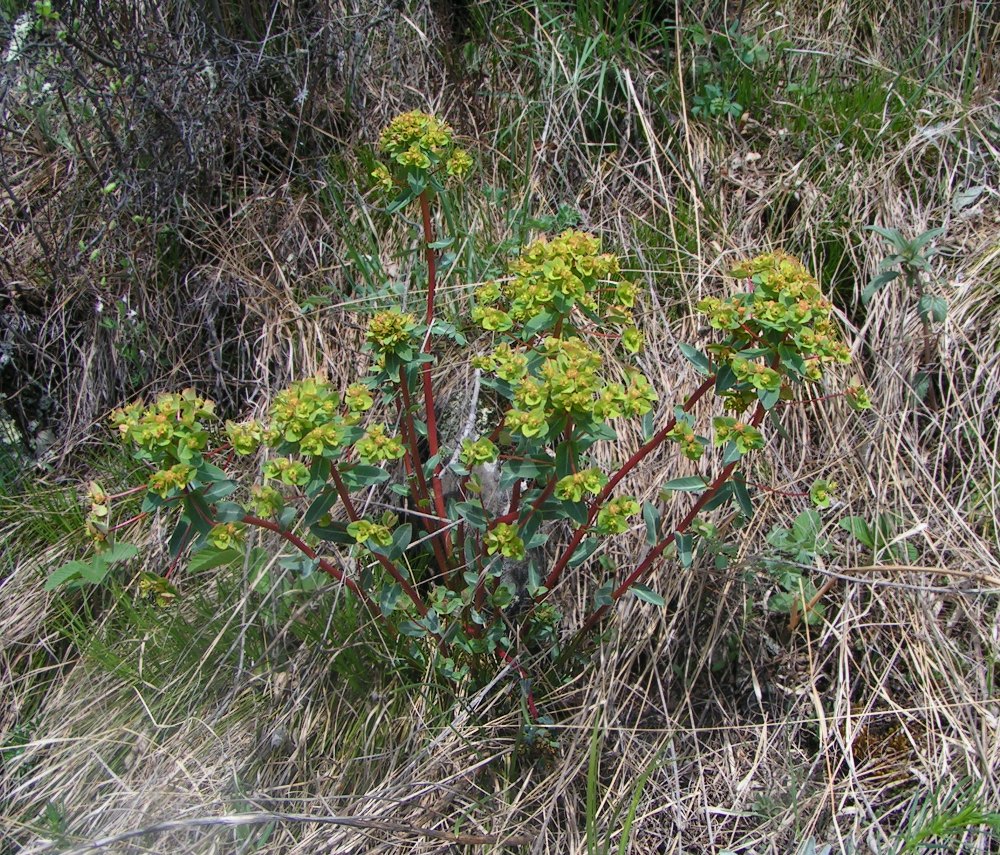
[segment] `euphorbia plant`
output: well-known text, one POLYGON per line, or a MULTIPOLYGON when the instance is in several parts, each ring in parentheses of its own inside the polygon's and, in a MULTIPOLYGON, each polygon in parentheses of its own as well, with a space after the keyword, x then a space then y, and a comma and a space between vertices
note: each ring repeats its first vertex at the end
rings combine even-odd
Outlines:
MULTIPOLYGON (((201 566, 217 566, 238 555, 248 526, 269 532, 295 556, 299 572, 323 572, 346 587, 384 631, 403 638, 405 654, 451 679, 490 674, 499 662, 515 662, 524 646, 551 650, 562 634, 554 594, 572 572, 593 580, 593 610, 577 630, 588 631, 629 591, 649 602, 663 602, 645 582, 672 543, 683 564, 691 564, 699 515, 730 502, 750 515, 749 490, 738 468, 744 456, 764 446, 763 419, 793 400, 795 386, 818 384, 827 365, 849 359, 830 319, 831 306, 801 263, 780 253, 762 255, 733 270, 743 288, 729 298, 708 298, 698 305, 719 338, 704 351, 682 346, 704 379, 659 426, 655 422, 658 396, 639 364, 644 341, 633 316, 641 289, 622 275, 618 257, 602 251, 599 238, 575 230, 530 244, 509 262, 505 275, 474 289, 471 313, 477 348, 469 358, 473 391, 459 406, 462 426, 456 435, 442 436, 432 367, 440 346, 466 346, 466 336, 437 316, 437 250, 432 204, 472 164, 445 123, 422 113, 407 113, 392 121, 379 143, 388 160, 373 176, 392 197, 390 212, 418 204, 427 282, 423 317, 392 308, 372 315, 365 336, 372 363, 368 374, 340 390, 320 376, 300 380, 275 396, 267 421, 217 424, 211 403, 191 390, 116 410, 111 420, 135 456, 150 468, 142 510, 169 515, 175 525, 169 548, 177 560, 193 552, 211 553, 201 566), (671 448, 701 465, 707 475, 669 480, 659 500, 643 502, 619 489, 650 454, 671 448), (624 535, 642 515, 649 547, 642 559, 619 574, 600 576, 589 560, 603 539, 624 535), (262 455, 258 482, 244 485, 225 468, 235 458, 262 455), (641 420, 645 442, 637 449, 619 448, 616 424, 641 420), (620 457, 609 469, 598 465, 592 452, 597 443, 613 443, 620 457), (709 422, 695 418, 695 405, 712 395, 718 399, 718 413, 709 422), (407 503, 407 512, 368 513, 395 495, 407 503), (686 501, 670 531, 662 525, 666 503, 686 501)), ((123 560, 133 554, 116 543, 106 493, 95 488, 91 529, 100 546, 95 561, 123 560)), ((56 571, 49 583, 89 579, 84 562, 56 571)), ((851 399, 865 406, 863 391, 855 387, 851 399)))

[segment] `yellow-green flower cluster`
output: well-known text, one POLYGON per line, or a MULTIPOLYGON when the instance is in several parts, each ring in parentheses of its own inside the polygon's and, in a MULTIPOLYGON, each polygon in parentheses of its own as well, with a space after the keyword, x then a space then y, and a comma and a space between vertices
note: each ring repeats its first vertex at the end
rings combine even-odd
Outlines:
POLYGON ((629 496, 622 496, 611 500, 599 511, 597 521, 597 531, 602 534, 621 534, 627 530, 629 518, 639 513, 640 507, 637 501, 629 496))
POLYGON ((141 402, 135 402, 112 413, 111 422, 117 429, 123 441, 134 445, 154 459, 173 459, 186 462, 207 446, 209 435, 201 420, 214 417, 214 405, 212 401, 199 396, 190 388, 182 392, 161 395, 150 407, 144 408, 141 402))
POLYGON ((309 482, 309 470, 302 462, 283 457, 278 457, 267 461, 263 468, 263 478, 271 480, 279 480, 283 483, 290 486, 303 486, 309 482))
POLYGON ((272 487, 264 485, 252 485, 250 493, 250 506, 254 513, 263 518, 279 515, 284 506, 284 499, 280 492, 272 487))
MULTIPOLYGON (((410 111, 394 118, 381 134, 379 146, 382 151, 389 155, 395 165, 404 169, 430 170, 443 164, 448 176, 462 178, 472 168, 472 159, 468 153, 454 144, 454 133, 450 126, 434 116, 418 111, 410 111)), ((387 189, 391 189, 395 182, 389 169, 381 165, 371 174, 387 189)))
POLYGON ((355 540, 359 544, 373 543, 378 546, 386 547, 392 545, 392 534, 387 526, 362 519, 350 523, 347 527, 347 531, 355 540))
POLYGON ((412 314, 402 312, 396 309, 391 309, 376 313, 371 319, 365 338, 378 354, 395 353, 410 346, 413 342, 413 331, 416 325, 416 319, 412 314))
POLYGON ((183 463, 178 463, 166 469, 160 470, 152 474, 148 483, 148 489, 153 493, 165 499, 187 487, 194 478, 196 470, 190 465, 183 463))
POLYGON ((680 420, 667 435, 668 439, 678 443, 682 454, 689 459, 694 460, 700 459, 704 453, 705 448, 704 444, 696 435, 692 426, 686 421, 680 420))
POLYGON ((628 385, 606 383, 601 372, 603 357, 578 337, 558 338, 550 336, 535 350, 543 357, 534 367, 534 373, 528 373, 526 360, 516 360, 506 344, 500 346, 494 356, 497 375, 511 383, 513 407, 507 416, 506 427, 527 437, 546 435, 541 425, 561 415, 569 415, 578 422, 591 420, 604 421, 622 417, 634 417, 649 412, 658 397, 645 375, 635 369, 627 369, 628 385))
POLYGON ((553 239, 540 238, 528 246, 508 266, 509 278, 502 283, 489 282, 476 289, 472 319, 488 330, 501 332, 520 327, 544 311, 568 317, 577 306, 602 323, 624 330, 623 345, 633 354, 642 346, 642 338, 631 320, 637 294, 636 285, 619 278, 620 266, 618 258, 613 253, 600 253, 600 242, 597 237, 580 231, 568 230, 553 239))
POLYGON ((343 443, 347 424, 340 414, 340 397, 328 382, 319 377, 312 377, 295 383, 278 394, 271 408, 271 425, 264 438, 274 446, 283 442, 295 444, 303 454, 333 456, 343 443))
POLYGON ((824 479, 818 479, 811 485, 810 492, 810 498, 815 507, 822 509, 828 508, 832 502, 839 485, 836 481, 824 479))
POLYGON ((221 523, 214 526, 210 531, 207 538, 209 542, 218 549, 222 550, 242 545, 244 532, 244 526, 236 523, 221 523))
POLYGON ((858 410, 866 410, 872 408, 872 403, 868 391, 858 382, 852 382, 845 391, 848 402, 853 409, 858 410))
POLYGON ((262 427, 255 419, 244 423, 226 422, 225 429, 231 445, 236 454, 243 456, 254 454, 258 449, 263 439, 264 432, 262 427))
POLYGON ((608 480, 606 475, 598 468, 591 468, 563 477, 556 484, 554 493, 557 498, 575 502, 582 501, 585 494, 596 495, 600 493, 608 480))
POLYGON ((498 448, 487 436, 474 440, 467 438, 463 440, 459 458, 462 463, 468 468, 487 463, 495 462, 498 458, 498 448))
MULTIPOLYGON (((724 299, 709 297, 699 302, 697 309, 707 317, 711 327, 730 333, 728 340, 709 348, 721 362, 729 362, 735 354, 745 349, 791 347, 803 361, 802 375, 808 379, 820 379, 823 364, 849 362, 849 350, 840 339, 832 319, 832 304, 822 294, 815 279, 798 259, 779 251, 758 256, 734 268, 729 275, 749 281, 748 290, 724 299)), ((775 390, 780 387, 780 377, 769 368, 754 365, 753 361, 742 360, 731 365, 742 382, 750 382, 756 389, 775 390)))
POLYGON ((361 413, 366 411, 373 406, 374 401, 370 391, 363 383, 353 383, 348 386, 344 395, 344 400, 351 413, 361 413))
POLYGON ((764 444, 763 435, 755 428, 742 421, 732 417, 717 417, 712 420, 715 431, 714 445, 719 446, 731 441, 740 453, 744 454, 751 450, 762 448, 764 444))
POLYGON ((519 560, 525 558, 525 547, 523 541, 518 534, 516 526, 506 523, 500 523, 485 535, 484 543, 488 555, 493 555, 499 551, 503 557, 519 560))
POLYGON ((355 447, 361 459, 367 463, 376 463, 381 461, 401 459, 405 454, 405 448, 400 438, 388 436, 386 432, 387 428, 384 424, 374 424, 368 428, 364 436, 355 443, 355 447))

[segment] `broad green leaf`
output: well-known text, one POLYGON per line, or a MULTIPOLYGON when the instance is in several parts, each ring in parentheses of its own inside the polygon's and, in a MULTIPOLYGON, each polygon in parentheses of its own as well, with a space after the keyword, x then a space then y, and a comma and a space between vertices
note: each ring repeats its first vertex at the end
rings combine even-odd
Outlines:
POLYGON ((753 514, 753 506, 743 473, 735 473, 732 481, 735 498, 744 516, 748 519, 752 518, 753 514))
POLYGON ((574 551, 568 562, 569 567, 575 567, 579 566, 589 559, 599 544, 599 539, 596 537, 588 537, 583 539, 574 551))
POLYGON ((221 550, 213 548, 204 548, 193 555, 188 563, 189 570, 193 572, 200 572, 231 564, 244 557, 244 551, 232 548, 221 550))
POLYGON ((109 562, 106 561, 103 553, 94 556, 90 562, 85 562, 80 574, 84 580, 93 584, 100 584, 106 576, 110 568, 109 562))
POLYGON ((693 536, 691 532, 676 533, 674 540, 677 549, 677 553, 682 566, 686 568, 690 567, 693 562, 693 536))
POLYGON ((390 473, 378 467, 360 464, 346 466, 341 469, 342 479, 350 491, 385 482, 390 479, 390 473))
POLYGON ((863 291, 861 297, 863 304, 867 304, 875 294, 891 282, 900 276, 899 271, 889 270, 879 274, 870 281, 863 291))
POLYGON ((641 600, 650 604, 661 607, 665 606, 665 601, 662 596, 648 587, 640 583, 635 583, 629 588, 629 592, 641 600))
POLYGON ((655 545, 659 539, 659 530, 660 518, 658 510, 652 503, 645 501, 642 507, 642 513, 646 528, 646 540, 649 545, 655 545))
POLYGON ((225 479, 221 479, 212 482, 201 491, 201 494, 207 503, 211 504, 219 501, 227 497, 237 490, 238 486, 236 481, 225 479))
POLYGON ((315 497, 306 511, 303 518, 303 524, 307 526, 311 526, 322 518, 330 509, 338 499, 338 495, 334 489, 328 488, 315 497))
POLYGON ((766 410, 771 410, 776 405, 780 398, 780 389, 773 390, 767 389, 760 389, 757 394, 760 401, 766 410))
POLYGON ((673 479, 662 485, 663 490, 682 492, 699 492, 704 490, 708 485, 704 478, 697 476, 690 476, 673 479))
POLYGON ((402 591, 401 587, 397 582, 384 587, 379 596, 379 606, 383 615, 388 616, 396 610, 402 591))
POLYGON ((711 364, 708 358, 700 351, 696 348, 686 343, 681 343, 679 347, 682 353, 696 368, 702 375, 708 376, 711 372, 711 364))
POLYGON ((227 523, 240 522, 247 515, 246 511, 241 505, 231 502, 219 502, 216 506, 214 515, 216 520, 221 523, 227 523))
POLYGON ((715 393, 720 394, 728 390, 737 384, 738 380, 735 373, 729 365, 722 365, 717 372, 715 387, 715 393))
POLYGON ((68 582, 83 576, 84 569, 89 567, 89 562, 74 560, 62 565, 51 573, 45 583, 44 590, 50 591, 68 582))
POLYGON ((874 535, 866 520, 862 517, 858 516, 849 516, 842 519, 838 522, 839 527, 850 533, 859 541, 864 545, 872 549, 876 548, 875 547, 874 535))
POLYGON ((459 502, 455 504, 455 511, 474 528, 480 530, 485 530, 488 524, 488 517, 481 504, 473 502, 459 502))
POLYGON ((108 564, 111 564, 129 560, 135 557, 139 554, 139 550, 135 545, 124 542, 116 542, 112 545, 98 554, 101 559, 108 564))
POLYGON ((599 608, 613 605, 613 601, 612 594, 614 589, 614 585, 613 581, 608 581, 595 591, 595 607, 599 608))
POLYGON ((948 302, 943 298, 935 295, 925 294, 920 299, 918 303, 918 310, 921 317, 924 321, 931 320, 938 323, 943 322, 946 318, 948 310, 948 302))

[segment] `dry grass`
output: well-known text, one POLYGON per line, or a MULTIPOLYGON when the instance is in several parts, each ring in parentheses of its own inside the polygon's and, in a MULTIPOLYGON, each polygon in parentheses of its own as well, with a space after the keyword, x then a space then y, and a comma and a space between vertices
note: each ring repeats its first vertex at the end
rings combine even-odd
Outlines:
MULTIPOLYGON (((734 259, 777 245, 801 255, 833 293, 875 410, 863 418, 830 401, 788 414, 789 440, 774 436, 750 477, 769 486, 751 526, 733 534, 740 553, 727 571, 662 563, 651 584, 668 599, 666 610, 624 600, 586 670, 543 696, 554 744, 525 745, 516 678, 502 673, 490 690, 456 700, 424 675, 403 686, 346 622, 334 621, 334 590, 285 613, 241 579, 184 578, 182 603, 165 613, 127 595, 70 599, 41 593, 41 580, 80 540, 26 523, 53 512, 29 492, 8 508, 0 617, 4 692, 0 851, 219 852, 588 852, 588 777, 595 795, 589 825, 616 852, 632 798, 636 808, 628 852, 791 853, 811 834, 837 851, 896 853, 924 821, 920 811, 973 783, 981 805, 999 805, 1000 528, 998 524, 1000 361, 1000 219, 994 55, 1000 30, 989 5, 824 3, 786 6, 778 23, 768 7, 746 4, 746 29, 780 27, 792 73, 855 86, 887 71, 884 131, 856 132, 819 100, 794 102, 775 87, 759 96, 745 122, 691 120, 680 107, 697 49, 671 29, 664 42, 581 50, 581 37, 534 5, 492 15, 493 34, 462 54, 444 49, 446 22, 426 4, 338 6, 350 51, 327 79, 309 78, 344 114, 324 123, 313 100, 307 122, 279 98, 246 98, 253 84, 234 62, 225 98, 252 105, 245 125, 228 127, 228 100, 196 151, 196 171, 211 188, 178 205, 171 192, 132 187, 130 199, 96 195, 88 164, 6 116, 4 222, 6 393, 24 395, 23 428, 44 399, 66 460, 80 460, 81 438, 125 390, 195 383, 233 408, 259 407, 289 379, 322 368, 341 379, 359 366, 356 286, 364 276, 348 247, 377 256, 388 277, 407 281, 413 237, 383 221, 352 187, 377 128, 402 107, 440 108, 477 147, 486 184, 511 190, 501 207, 463 201, 469 236, 489 256, 509 226, 504 212, 553 213, 565 203, 629 258, 646 285, 647 368, 669 407, 695 380, 675 345, 700 336, 690 308, 699 296, 728 287, 719 276, 734 259), (824 598, 826 621, 791 632, 764 607, 773 583, 758 561, 771 525, 788 523, 805 501, 790 494, 820 475, 841 483, 841 515, 897 514, 897 535, 915 548, 916 560, 878 566, 827 517, 835 551, 815 573, 837 580, 824 598), (860 312, 859 293, 888 251, 867 223, 916 232, 946 225, 934 271, 952 307, 935 340, 939 407, 916 404, 909 387, 923 350, 914 297, 890 287, 860 312), (103 329, 92 305, 126 293, 144 321, 153 351, 128 362, 123 331, 103 329), (74 248, 112 215, 121 221, 94 262, 74 248), (278 156, 275 127, 312 134, 306 157, 278 156), (973 205, 956 207, 956 192, 985 187, 973 205), (304 313, 305 298, 332 293, 331 305, 304 313), (137 273, 124 275, 115 259, 128 249, 137 273), (151 222, 128 221, 151 198, 151 222), (932 41, 910 40, 917 19, 932 41)), ((681 472, 666 454, 649 460, 632 487, 645 496, 681 472)), ((561 595, 568 628, 580 621, 593 594, 578 576, 561 595)), ((997 833, 950 837, 948 852, 996 852, 997 833)), ((176 83, 175 117, 198 111, 196 73, 176 83)), ((460 307, 463 280, 485 275, 490 258, 460 268, 450 283, 460 307)), ((115 153, 96 136, 93 156, 110 173, 115 153)), ((49 479, 77 479, 78 468, 57 470, 49 479)), ((616 557, 642 549, 640 533, 616 557)))

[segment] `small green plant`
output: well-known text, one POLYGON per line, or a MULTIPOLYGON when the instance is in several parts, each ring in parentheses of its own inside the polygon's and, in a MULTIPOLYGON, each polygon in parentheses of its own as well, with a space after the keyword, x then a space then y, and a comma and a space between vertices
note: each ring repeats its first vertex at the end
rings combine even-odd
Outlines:
POLYGON ((822 521, 818 512, 812 508, 799 514, 790 528, 776 527, 768 534, 767 540, 774 553, 763 561, 782 590, 768 598, 767 607, 770 611, 789 615, 791 621, 800 614, 808 625, 820 624, 825 617, 825 608, 819 601, 819 590, 811 579, 806 574, 815 561, 816 557, 828 554, 831 550, 828 542, 820 536, 822 521))
POLYGON ((947 316, 948 306, 947 300, 929 289, 924 279, 925 275, 933 281, 933 272, 930 261, 936 249, 930 243, 944 232, 943 228, 930 229, 912 239, 908 239, 898 230, 868 225, 867 230, 877 233, 891 244, 893 253, 883 260, 879 267, 880 272, 870 281, 862 293, 862 302, 867 305, 876 293, 901 277, 909 293, 916 295, 918 312, 922 327, 922 350, 921 365, 913 378, 913 391, 917 400, 925 400, 931 391, 929 370, 933 363, 935 341, 932 324, 944 322, 947 316))
MULTIPOLYGON (((142 515, 158 514, 174 528, 167 547, 174 561, 164 580, 185 556, 201 571, 228 568, 249 549, 252 567, 264 562, 246 539, 254 528, 281 550, 277 569, 299 579, 324 575, 342 585, 404 660, 452 682, 489 679, 499 666, 510 666, 530 686, 525 663, 557 659, 567 635, 552 595, 570 574, 585 575, 592 589, 592 610, 577 629, 578 637, 594 629, 617 600, 628 594, 661 606, 664 599, 646 583, 669 549, 688 567, 704 533, 713 530, 702 515, 729 504, 748 517, 753 504, 741 469, 744 457, 765 447, 764 419, 795 403, 795 388, 819 384, 828 365, 850 359, 831 319, 831 305, 802 264, 783 253, 762 254, 731 271, 743 286, 729 297, 707 297, 697 307, 718 336, 706 349, 680 347, 702 376, 699 386, 657 422, 658 394, 638 364, 644 338, 633 314, 643 295, 596 236, 572 230, 525 245, 508 263, 505 276, 476 287, 466 328, 442 320, 436 304, 439 253, 451 244, 435 234, 432 204, 463 178, 473 163, 445 123, 415 111, 398 117, 383 132, 379 147, 387 159, 372 172, 393 213, 417 206, 424 257, 422 318, 394 307, 373 312, 366 333, 370 370, 341 390, 321 375, 297 381, 274 397, 267 421, 218 424, 212 402, 192 390, 162 395, 151 404, 137 401, 113 413, 112 424, 149 476, 139 488, 142 515), (701 465, 706 474, 669 480, 659 500, 642 502, 619 487, 650 454, 666 447, 701 465), (446 426, 431 368, 444 352, 467 354, 472 381, 464 399, 447 407, 460 424, 446 426), (590 559, 604 541, 644 528, 649 549, 631 568, 590 559), (621 448, 616 425, 634 422, 645 438, 636 450, 621 448), (234 475, 237 458, 260 461, 250 482, 234 475), (694 406, 711 395, 717 399, 716 416, 696 419, 694 406), (602 442, 616 450, 609 467, 598 466, 592 452, 602 442), (669 531, 661 522, 667 502, 683 508, 669 531)), ((71 562, 52 573, 47 586, 97 583, 136 552, 117 537, 133 519, 111 522, 114 497, 93 484, 89 530, 97 545, 92 559, 71 562)), ((146 577, 146 588, 170 600, 177 592, 146 577)), ((540 720, 529 690, 525 695, 531 720, 540 720)), ((866 405, 857 388, 850 400, 866 405)))
POLYGON ((847 516, 839 521, 838 525, 853 536, 857 541, 869 549, 873 563, 889 562, 912 564, 920 557, 917 547, 896 535, 900 522, 899 517, 890 513, 879 513, 871 523, 859 516, 847 516))
POLYGON ((695 84, 691 112, 696 117, 730 117, 738 120, 744 112, 744 105, 737 101, 736 89, 739 81, 745 72, 764 65, 769 60, 770 52, 764 41, 743 32, 739 20, 734 20, 724 32, 710 32, 701 22, 689 27, 687 33, 692 46, 701 53, 694 65, 695 84))
POLYGON ((985 848, 980 850, 977 843, 976 851, 988 851, 990 842, 996 843, 1000 835, 1000 812, 988 809, 984 804, 982 785, 972 780, 966 780, 956 784, 951 791, 934 793, 928 797, 926 793, 922 794, 923 800, 914 799, 908 812, 905 834, 892 851, 898 855, 910 853, 933 851, 965 851, 953 848, 963 838, 972 836, 981 838, 985 848))

